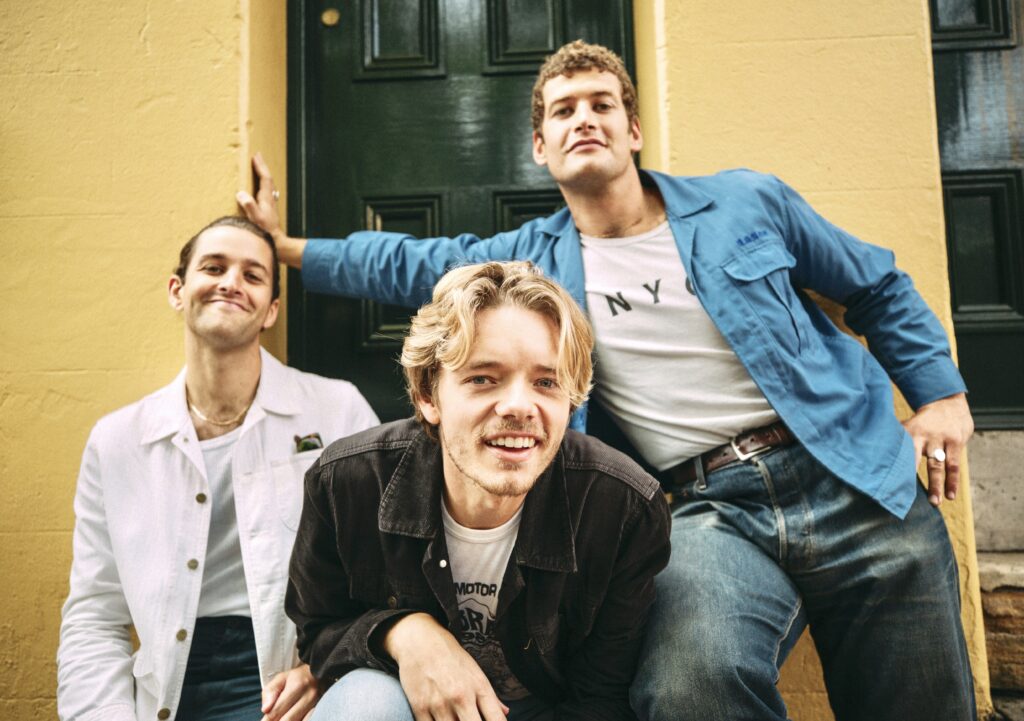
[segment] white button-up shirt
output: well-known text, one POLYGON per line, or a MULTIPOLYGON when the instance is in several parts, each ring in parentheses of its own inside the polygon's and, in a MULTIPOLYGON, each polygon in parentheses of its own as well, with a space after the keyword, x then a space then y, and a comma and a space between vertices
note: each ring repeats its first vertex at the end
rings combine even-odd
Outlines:
MULTIPOLYGON (((186 406, 184 369, 172 384, 98 421, 84 451, 75 500, 76 519, 69 596, 64 606, 58 654, 58 712, 62 721, 151 721, 174 717, 183 683, 199 599, 211 511, 210 492, 201 450, 186 406), (141 642, 137 653, 132 654, 131 625, 141 642)), ((287 368, 263 350, 260 384, 233 451, 232 474, 241 550, 262 682, 296 665, 295 628, 283 612, 288 563, 301 509, 304 471, 319 457, 320 449, 296 453, 295 437, 318 432, 325 444, 378 423, 374 412, 353 385, 287 368)))

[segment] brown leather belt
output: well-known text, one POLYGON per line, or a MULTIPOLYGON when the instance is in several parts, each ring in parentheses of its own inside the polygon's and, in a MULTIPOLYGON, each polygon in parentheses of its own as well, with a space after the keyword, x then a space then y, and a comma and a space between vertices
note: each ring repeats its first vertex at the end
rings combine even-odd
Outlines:
POLYGON ((669 476, 677 486, 681 486, 692 482, 700 477, 697 467, 698 462, 703 463, 703 474, 707 474, 734 462, 748 459, 773 448, 791 445, 796 439, 780 420, 770 425, 754 429, 737 435, 729 442, 690 459, 668 470, 669 476))

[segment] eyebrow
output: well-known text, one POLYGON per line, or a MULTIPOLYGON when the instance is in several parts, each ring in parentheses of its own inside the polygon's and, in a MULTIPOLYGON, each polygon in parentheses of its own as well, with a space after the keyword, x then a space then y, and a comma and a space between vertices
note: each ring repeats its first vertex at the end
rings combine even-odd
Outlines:
MULTIPOLYGON (((463 373, 486 370, 499 370, 505 368, 505 364, 498 361, 486 360, 466 364, 457 371, 463 373)), ((557 374, 557 369, 544 365, 535 365, 531 370, 536 373, 557 374)))
MULTIPOLYGON (((613 92, 605 90, 600 90, 581 96, 590 98, 605 97, 615 98, 615 94, 613 92)), ((576 98, 578 96, 570 94, 571 95, 565 95, 550 102, 550 107, 554 107, 559 104, 576 98)))
MULTIPOLYGON (((231 259, 226 255, 218 253, 211 253, 200 256, 195 263, 199 265, 206 261, 217 261, 224 262, 231 259)), ((260 262, 250 258, 246 258, 241 261, 246 268, 254 267, 270 274, 270 270, 260 262)))

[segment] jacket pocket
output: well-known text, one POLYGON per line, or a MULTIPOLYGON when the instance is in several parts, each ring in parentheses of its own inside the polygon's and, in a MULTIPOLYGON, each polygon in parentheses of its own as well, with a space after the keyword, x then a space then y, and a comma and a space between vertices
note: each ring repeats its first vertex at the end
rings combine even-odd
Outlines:
POLYGON ((142 651, 138 651, 133 658, 132 673, 135 683, 137 698, 143 694, 148 695, 154 703, 159 694, 153 667, 153 660, 151 654, 142 651))
POLYGON ((804 339, 797 313, 797 309, 802 307, 789 277, 789 270, 796 266, 797 260, 778 239, 771 239, 752 248, 743 248, 721 265, 722 269, 731 280, 756 314, 760 317, 770 334, 793 353, 800 353, 804 344, 804 339))
POLYGON ((315 449, 292 455, 288 458, 276 460, 271 463, 271 474, 273 481, 276 505, 282 521, 287 528, 293 531, 297 529, 299 521, 303 499, 303 481, 305 472, 318 458, 323 449, 315 449))

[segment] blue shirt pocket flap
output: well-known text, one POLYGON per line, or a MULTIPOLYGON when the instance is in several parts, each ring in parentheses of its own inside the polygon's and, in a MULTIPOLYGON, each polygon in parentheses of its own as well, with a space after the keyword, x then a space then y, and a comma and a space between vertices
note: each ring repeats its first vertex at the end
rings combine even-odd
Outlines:
POLYGON ((723 271, 732 278, 739 281, 753 281, 764 277, 777 270, 795 268, 796 260, 780 241, 768 241, 752 247, 745 247, 738 250, 736 254, 722 264, 723 271))

